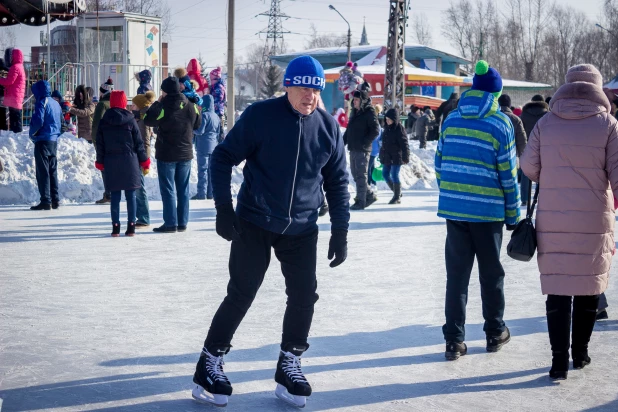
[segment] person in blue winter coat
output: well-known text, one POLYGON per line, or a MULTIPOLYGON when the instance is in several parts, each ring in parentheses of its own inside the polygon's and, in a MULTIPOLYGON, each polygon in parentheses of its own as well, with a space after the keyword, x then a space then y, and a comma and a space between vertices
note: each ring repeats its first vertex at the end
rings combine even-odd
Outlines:
POLYGON ((197 194, 190 200, 196 200, 213 199, 211 176, 210 160, 213 152, 218 143, 218 138, 221 126, 220 119, 214 112, 213 98, 209 95, 204 95, 202 105, 202 120, 200 128, 194 132, 197 156, 198 172, 197 194))
POLYGON ((148 91, 153 91, 153 88, 151 84, 152 74, 150 70, 146 69, 136 74, 136 80, 138 80, 139 84, 137 91, 137 95, 144 94, 148 91))
POLYGON ((120 209, 121 191, 124 191, 127 204, 127 212, 128 224, 125 236, 134 236, 136 219, 136 190, 141 187, 142 173, 147 173, 150 166, 150 160, 147 156, 138 125, 132 112, 126 110, 127 104, 127 99, 124 91, 116 90, 110 93, 110 107, 103 116, 97 130, 96 143, 97 147, 95 167, 104 173, 108 189, 111 193, 111 201, 112 237, 118 237, 120 233, 120 209))
POLYGON ((36 100, 29 129, 29 136, 35 146, 34 151, 37 184, 40 194, 40 204, 31 207, 31 210, 44 210, 57 209, 59 205, 59 198, 57 172, 57 140, 61 132, 62 111, 57 101, 51 97, 51 89, 49 83, 44 80, 40 80, 33 84, 31 90, 36 100))
POLYGON ((195 386, 192 396, 199 401, 224 406, 233 389, 223 370, 223 356, 231 349, 231 340, 257 293, 269 265, 272 249, 281 263, 287 297, 287 306, 283 322, 283 333, 275 376, 277 397, 296 406, 303 406, 312 389, 302 373, 300 357, 309 347, 307 340, 318 295, 316 275, 318 227, 318 210, 323 201, 322 185, 330 206, 331 234, 328 256, 331 268, 339 265, 347 259, 347 235, 350 213, 345 148, 336 121, 325 111, 317 107, 320 94, 325 85, 324 71, 319 62, 309 56, 300 56, 289 63, 284 78, 285 96, 255 103, 247 108, 222 143, 215 148, 212 157, 212 182, 216 210, 216 232, 231 243, 228 292, 212 321, 193 379, 195 386), (232 168, 244 161, 244 178, 234 211, 231 189, 232 168))

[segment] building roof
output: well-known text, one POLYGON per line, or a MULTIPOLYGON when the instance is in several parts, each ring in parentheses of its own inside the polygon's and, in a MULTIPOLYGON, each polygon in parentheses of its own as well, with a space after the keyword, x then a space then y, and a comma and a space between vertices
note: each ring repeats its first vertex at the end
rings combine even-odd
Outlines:
MULTIPOLYGON (((323 48, 317 48, 279 55, 270 57, 272 61, 280 66, 285 67, 293 59, 301 55, 309 55, 315 58, 328 68, 345 65, 347 58, 347 47, 344 45, 340 46, 323 48)), ((441 50, 418 44, 405 44, 405 60, 412 60, 441 58, 444 63, 469 64, 472 62, 462 57, 457 56, 441 50)), ((384 47, 383 45, 366 45, 364 46, 355 46, 351 47, 351 55, 352 61, 358 60, 377 49, 384 47)))

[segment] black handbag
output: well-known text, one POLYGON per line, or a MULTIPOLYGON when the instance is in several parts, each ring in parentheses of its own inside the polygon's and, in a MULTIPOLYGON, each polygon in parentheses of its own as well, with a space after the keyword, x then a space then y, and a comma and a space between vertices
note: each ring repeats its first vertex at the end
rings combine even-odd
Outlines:
MULTIPOLYGON (((537 202, 539 191, 539 184, 537 184, 532 204, 528 202, 526 218, 519 222, 513 232, 510 240, 507 246, 507 254, 512 258, 519 261, 529 262, 533 257, 536 251, 537 246, 536 231, 532 219, 537 202)), ((530 182, 528 199, 531 199, 532 182, 530 182)))

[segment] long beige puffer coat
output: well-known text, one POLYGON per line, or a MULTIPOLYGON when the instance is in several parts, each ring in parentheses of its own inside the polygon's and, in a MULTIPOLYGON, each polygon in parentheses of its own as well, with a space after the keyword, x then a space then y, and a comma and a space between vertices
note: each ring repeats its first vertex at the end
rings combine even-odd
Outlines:
POLYGON ((523 172, 532 180, 541 183, 536 221, 538 248, 538 260, 543 294, 550 294, 567 296, 596 295, 606 290, 614 247, 614 225, 616 220, 612 190, 618 194, 618 146, 617 121, 609 114, 610 104, 599 84, 578 81, 563 85, 551 99, 551 111, 538 122, 531 135, 524 153, 520 160, 523 172))

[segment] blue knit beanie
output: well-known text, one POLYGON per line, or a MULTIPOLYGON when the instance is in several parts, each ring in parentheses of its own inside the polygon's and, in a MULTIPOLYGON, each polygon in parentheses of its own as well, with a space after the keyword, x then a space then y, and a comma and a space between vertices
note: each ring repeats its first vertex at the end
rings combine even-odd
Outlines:
POLYGON ((323 67, 317 60, 310 56, 301 56, 294 59, 288 64, 284 77, 284 81, 283 83, 285 87, 306 87, 320 90, 324 90, 325 86, 325 77, 323 67))
POLYGON ((475 71, 475 75, 473 78, 472 90, 477 90, 494 94, 495 97, 500 97, 503 87, 502 80, 498 71, 490 67, 486 61, 482 60, 476 64, 475 71))

